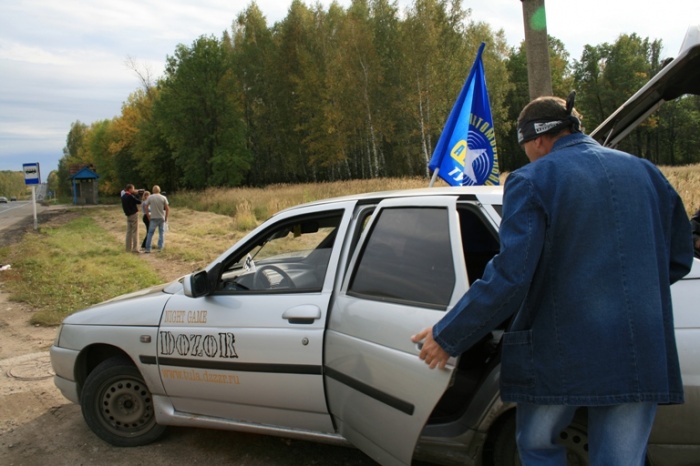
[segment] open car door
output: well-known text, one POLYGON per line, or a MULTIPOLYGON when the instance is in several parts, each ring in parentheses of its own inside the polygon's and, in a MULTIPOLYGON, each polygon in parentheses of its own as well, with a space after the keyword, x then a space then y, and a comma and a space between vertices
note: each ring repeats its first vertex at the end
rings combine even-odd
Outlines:
MULTIPOLYGON (((460 240, 455 198, 385 200, 377 206, 355 249, 345 278, 332 306, 326 333, 324 371, 328 404, 337 430, 347 439, 381 464, 410 464, 414 449, 421 432, 434 407, 450 383, 456 360, 451 359, 446 370, 431 370, 418 356, 421 348, 410 340, 411 336, 438 321, 449 307, 466 291, 466 273, 460 240)), ((361 228, 362 221, 358 219, 356 228, 361 228)))

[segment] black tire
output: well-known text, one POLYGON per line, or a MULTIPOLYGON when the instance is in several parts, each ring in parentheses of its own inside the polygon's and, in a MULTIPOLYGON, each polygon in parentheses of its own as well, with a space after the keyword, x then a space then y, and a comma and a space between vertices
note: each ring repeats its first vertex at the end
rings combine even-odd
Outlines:
POLYGON ((82 414, 90 429, 99 437, 112 445, 122 447, 131 447, 149 444, 159 438, 165 432, 165 427, 157 424, 155 418, 152 397, 150 392, 137 368, 126 358, 117 357, 103 361, 89 374, 82 390, 81 401, 82 414))
MULTIPOLYGON (((567 466, 586 466, 589 464, 588 459, 588 448, 587 425, 586 418, 577 414, 573 421, 560 435, 560 443, 564 445, 567 449, 567 466)), ((515 415, 510 415, 501 425, 495 435, 493 443, 493 466, 520 466, 521 464, 517 449, 515 432, 516 430, 515 415)))
POLYGON ((493 449, 492 453, 493 459, 493 466, 521 466, 521 464, 516 443, 516 432, 515 415, 509 415, 500 426, 496 432, 493 444, 493 449))

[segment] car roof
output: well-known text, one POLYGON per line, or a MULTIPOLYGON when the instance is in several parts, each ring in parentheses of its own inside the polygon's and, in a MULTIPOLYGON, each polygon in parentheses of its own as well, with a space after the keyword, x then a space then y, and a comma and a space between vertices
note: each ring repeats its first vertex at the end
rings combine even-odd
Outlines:
POLYGON ((690 26, 687 31, 678 56, 670 62, 645 85, 624 103, 589 135, 605 146, 613 147, 636 127, 663 103, 677 98, 685 94, 700 95, 700 26, 690 26))
POLYGON ((389 191, 366 193, 357 194, 314 201, 285 209, 278 213, 284 212, 293 209, 349 201, 354 201, 364 204, 368 204, 377 203, 386 199, 394 199, 412 197, 447 196, 453 196, 478 199, 490 204, 500 204, 503 193, 503 186, 463 186, 461 187, 453 187, 423 188, 389 191))

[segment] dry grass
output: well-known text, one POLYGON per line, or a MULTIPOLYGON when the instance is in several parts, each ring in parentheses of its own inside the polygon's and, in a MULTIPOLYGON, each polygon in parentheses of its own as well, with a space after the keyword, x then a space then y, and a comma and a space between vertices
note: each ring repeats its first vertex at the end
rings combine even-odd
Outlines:
MULTIPOLYGON (((343 182, 290 185, 275 185, 264 188, 210 189, 203 192, 179 193, 170 197, 171 208, 170 230, 167 234, 165 252, 153 255, 147 259, 164 279, 168 280, 204 267, 238 241, 247 233, 278 211, 306 202, 333 197, 368 192, 419 188, 428 186, 427 180, 420 178, 360 180, 343 182)), ((682 167, 661 167, 662 171, 680 194, 684 201, 689 216, 700 207, 700 164, 682 167)), ((125 221, 121 208, 114 206, 87 209, 88 214, 120 244, 124 241, 125 221)), ((140 224, 141 236, 145 235, 144 226, 140 224)), ((501 178, 503 184, 508 174, 504 174, 501 178)), ((446 186, 444 182, 439 181, 438 185, 446 186)))
MULTIPOLYGON (((208 212, 202 212, 176 206, 171 202, 171 213, 169 221, 169 230, 165 237, 165 247, 163 252, 151 254, 148 260, 160 262, 154 266, 161 268, 164 276, 168 279, 202 268, 244 236, 246 232, 237 229, 235 219, 229 216, 208 212), (164 259, 163 264, 156 258, 164 259)), ((124 216, 120 206, 106 206, 86 210, 85 214, 93 217, 102 228, 118 243, 123 244, 126 226, 124 216)), ((141 223, 139 227, 139 235, 141 239, 146 235, 145 226, 141 223)), ((157 232, 152 244, 157 244, 157 232)))
MULTIPOLYGON (((272 185, 262 188, 210 188, 202 192, 180 192, 170 197, 174 205, 189 208, 193 210, 211 212, 228 216, 233 220, 233 229, 243 232, 248 231, 280 210, 303 203, 328 198, 368 192, 400 190, 427 187, 428 181, 424 178, 383 178, 378 179, 291 185, 287 184, 272 185)), ((678 191, 683 199, 689 214, 700 208, 700 164, 679 167, 659 167, 678 191)), ((447 186, 442 180, 438 180, 435 186, 447 186)), ((501 175, 502 184, 507 177, 507 172, 501 175)))
POLYGON ((700 207, 700 164, 696 164, 678 167, 660 167, 661 170, 680 195, 684 202, 686 210, 689 216, 695 213, 700 207))
MULTIPOLYGON (((278 211, 302 203, 328 198, 368 192, 421 188, 427 186, 428 182, 425 178, 392 178, 387 179, 359 180, 310 184, 286 185, 274 185, 263 188, 237 188, 233 189, 211 188, 201 192, 181 192, 169 197, 172 206, 170 228, 166 238, 165 259, 176 261, 182 274, 203 267, 238 241, 247 233, 278 211)), ((682 197, 689 216, 700 207, 700 164, 680 167, 659 167, 682 197)), ((114 206, 95 209, 93 215, 103 227, 113 235, 116 240, 123 241, 124 221, 120 208, 114 206)), ((508 174, 503 174, 500 179, 504 182, 508 174)), ((439 179, 436 185, 447 186, 439 179)), ((141 235, 145 234, 142 224, 141 235)))
POLYGON ((385 179, 359 180, 305 184, 281 184, 268 186, 264 188, 210 188, 202 192, 180 192, 170 197, 171 203, 200 211, 214 212, 233 217, 236 230, 247 231, 280 210, 300 204, 317 200, 360 193, 427 187, 428 183, 425 178, 390 178, 385 179))
MULTIPOLYGON (((238 241, 247 233, 278 211, 306 202, 333 197, 369 192, 420 188, 428 186, 425 178, 393 178, 389 179, 359 180, 341 182, 289 185, 275 185, 264 188, 238 188, 234 189, 212 188, 202 192, 179 193, 170 197, 171 211, 170 229, 166 237, 166 247, 162 257, 171 263, 172 270, 168 276, 173 276, 179 271, 184 274, 205 266, 238 241)), ((659 167, 682 197, 689 216, 700 207, 700 164, 681 167, 659 167)), ((116 241, 122 242, 125 228, 123 215, 120 208, 113 206, 95 209, 91 212, 105 230, 111 233, 116 241)), ((504 182, 508 174, 503 174, 500 181, 504 182)), ((435 185, 446 186, 440 179, 435 185)), ((145 234, 141 224, 141 235, 145 234)))

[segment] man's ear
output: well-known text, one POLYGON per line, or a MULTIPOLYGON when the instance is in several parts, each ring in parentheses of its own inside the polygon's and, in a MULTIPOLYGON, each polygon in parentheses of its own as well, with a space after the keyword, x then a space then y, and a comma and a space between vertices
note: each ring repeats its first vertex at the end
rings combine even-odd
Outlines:
POLYGON ((531 150, 536 154, 541 155, 543 150, 543 145, 544 137, 545 136, 541 135, 534 138, 536 139, 531 140, 531 145, 532 143, 531 150))
POLYGON ((538 136, 536 140, 536 145, 538 152, 543 155, 547 155, 552 149, 555 142, 557 138, 551 135, 546 134, 538 136))

